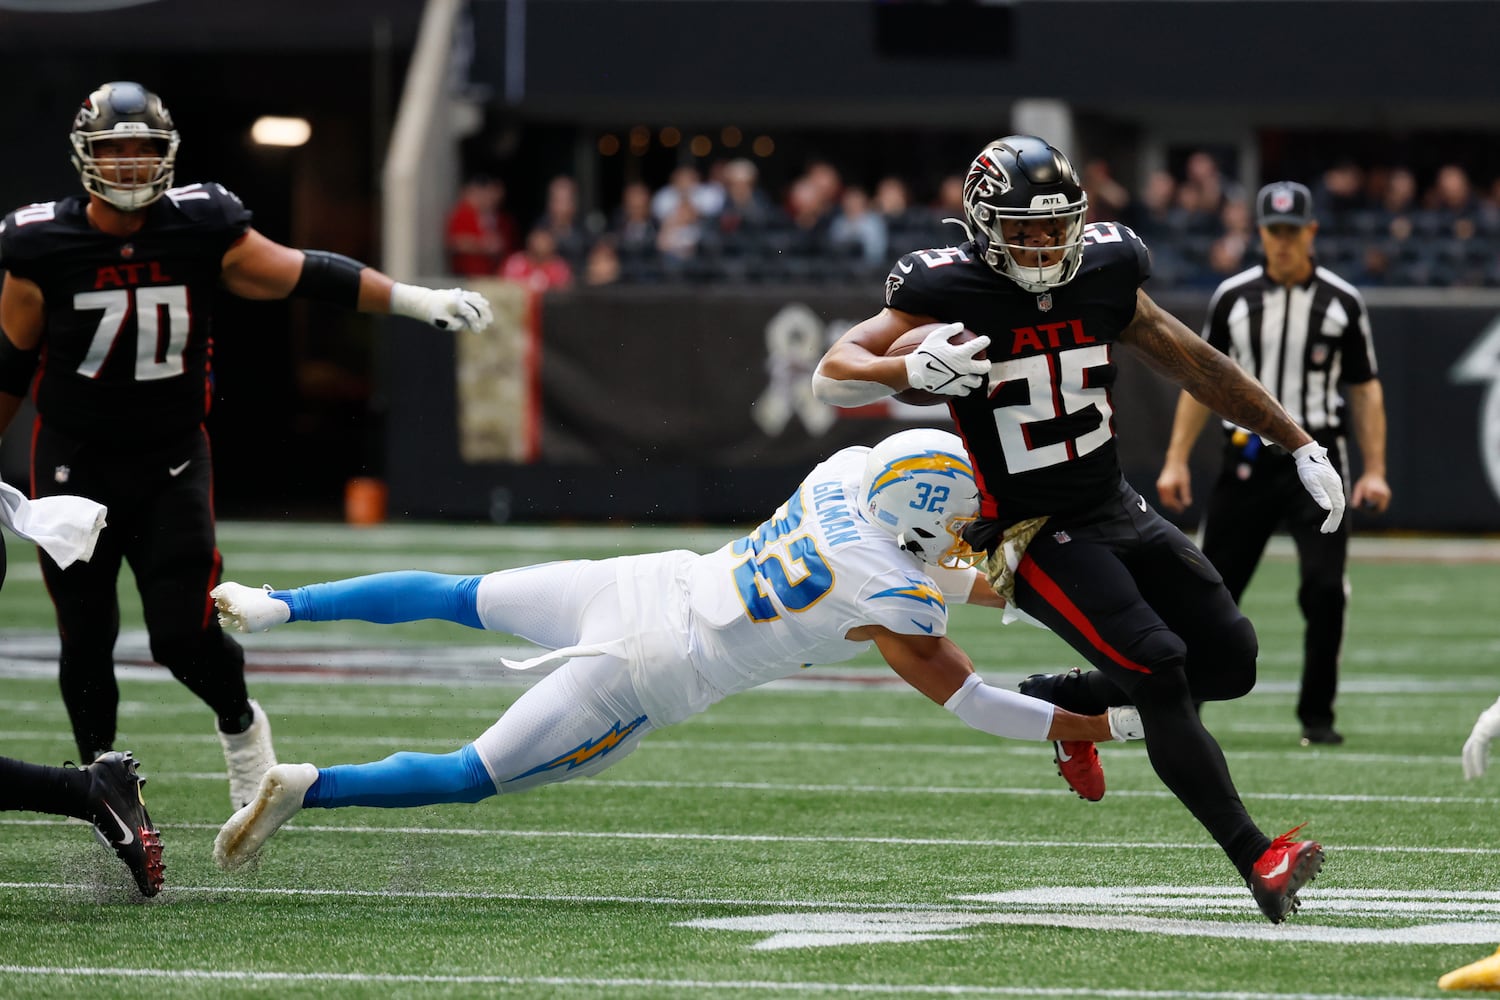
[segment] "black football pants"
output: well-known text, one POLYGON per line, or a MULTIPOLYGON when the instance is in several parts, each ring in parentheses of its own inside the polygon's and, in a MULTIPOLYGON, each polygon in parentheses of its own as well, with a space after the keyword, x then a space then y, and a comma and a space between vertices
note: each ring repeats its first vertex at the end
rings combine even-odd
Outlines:
POLYGON ((1140 712, 1149 760, 1164 783, 1214 837, 1244 877, 1269 844, 1240 801, 1220 747, 1201 722, 1194 702, 1242 697, 1254 686, 1257 643, 1253 627, 1238 609, 1214 568, 1184 534, 1147 506, 1138 493, 1122 482, 1120 492, 1107 504, 1081 517, 1051 520, 1036 534, 1019 566, 1015 593, 1019 607, 1048 626, 1095 666, 1078 684, 1059 685, 1057 703, 1070 711, 1092 714, 1116 704, 1134 704, 1140 712))
POLYGON ((83 763, 114 745, 119 693, 114 674, 114 647, 121 623, 117 589, 121 562, 129 562, 140 595, 152 656, 215 711, 222 727, 249 712, 242 648, 221 631, 209 592, 221 580, 222 560, 216 548, 213 516, 211 454, 204 430, 168 447, 141 452, 85 445, 42 426, 33 448, 32 479, 34 497, 68 493, 89 497, 108 506, 107 521, 91 560, 62 569, 39 549, 43 577, 55 607, 61 643, 59 683, 83 763))
MULTIPOLYGON (((1239 603, 1276 528, 1284 526, 1293 539, 1299 562, 1298 604, 1305 622, 1302 677, 1296 713, 1304 727, 1332 726, 1334 707, 1348 596, 1346 575, 1349 532, 1347 515, 1337 531, 1325 535, 1319 528, 1327 516, 1302 486, 1291 455, 1262 449, 1252 462, 1242 462, 1239 450, 1229 444, 1207 505, 1202 550, 1218 570, 1235 601, 1239 603)), ((1330 459, 1340 471, 1345 469, 1342 446, 1329 447, 1330 459)))

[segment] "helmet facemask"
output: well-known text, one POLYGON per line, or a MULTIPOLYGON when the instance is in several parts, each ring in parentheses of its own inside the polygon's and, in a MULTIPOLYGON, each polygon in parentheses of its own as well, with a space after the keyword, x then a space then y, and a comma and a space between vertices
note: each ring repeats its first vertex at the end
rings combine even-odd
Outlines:
POLYGON ((86 190, 122 211, 138 211, 156 202, 172 185, 180 138, 159 98, 134 83, 107 83, 91 95, 78 112, 70 136, 73 163, 86 190), (132 147, 150 147, 151 153, 120 156, 103 144, 129 142, 132 147))
POLYGON ((860 509, 865 518, 894 536, 899 547, 932 566, 956 568, 972 565, 979 557, 963 538, 963 530, 977 517, 979 502, 973 472, 960 441, 955 435, 931 429, 920 429, 893 434, 870 451, 859 487, 860 509))

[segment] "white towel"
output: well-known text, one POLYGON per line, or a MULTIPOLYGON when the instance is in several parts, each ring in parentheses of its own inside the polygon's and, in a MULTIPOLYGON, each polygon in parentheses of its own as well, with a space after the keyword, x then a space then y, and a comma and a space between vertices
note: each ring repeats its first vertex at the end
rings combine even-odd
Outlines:
POLYGON ((32 500, 10 485, 0 482, 0 522, 21 537, 38 545, 64 569, 78 561, 88 561, 93 554, 99 534, 106 524, 107 507, 84 497, 68 495, 53 496, 32 500))

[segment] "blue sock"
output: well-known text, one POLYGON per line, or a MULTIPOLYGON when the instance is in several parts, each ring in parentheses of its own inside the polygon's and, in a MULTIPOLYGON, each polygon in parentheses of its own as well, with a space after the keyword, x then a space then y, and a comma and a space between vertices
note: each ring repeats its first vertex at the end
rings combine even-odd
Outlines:
POLYGON ((428 619, 446 620, 478 629, 484 628, 477 613, 477 588, 482 577, 439 574, 419 571, 397 571, 309 585, 291 590, 272 591, 270 596, 289 604, 292 621, 362 620, 377 623, 407 622, 428 619))
POLYGON ((394 808, 461 802, 474 803, 495 794, 497 790, 472 743, 458 750, 444 755, 409 752, 399 752, 378 762, 320 768, 318 778, 304 795, 303 807, 333 808, 347 806, 394 808))

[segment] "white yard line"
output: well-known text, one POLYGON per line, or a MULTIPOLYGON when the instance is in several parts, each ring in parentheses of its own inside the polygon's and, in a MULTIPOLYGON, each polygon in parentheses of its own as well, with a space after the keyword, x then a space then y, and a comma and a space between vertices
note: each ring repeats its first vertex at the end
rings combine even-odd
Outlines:
MULTIPOLYGON (((1055 849, 1166 850, 1220 850, 1219 846, 1209 841, 1191 843, 1093 840, 1072 839, 1063 841, 1004 839, 973 839, 930 837, 881 837, 732 834, 645 831, 533 830, 461 827, 451 828, 408 826, 326 825, 296 822, 283 827, 281 832, 449 837, 560 840, 595 840, 830 845, 839 844, 923 847, 1055 849)), ((1324 846, 1339 852, 1386 853, 1413 855, 1500 856, 1500 848, 1393 845, 1366 845, 1330 843, 1324 846)), ((0 819, 0 828, 11 826, 45 827, 80 825, 69 819, 0 819)), ((159 823, 163 830, 186 830, 219 831, 219 824, 159 823)))
POLYGON ((699 995, 708 990, 736 990, 786 993, 894 996, 909 995, 979 997, 1099 997, 1114 1000, 1176 1000, 1190 997, 1205 1000, 1405 1000, 1368 994, 1100 989, 1077 986, 1058 988, 969 985, 809 982, 786 982, 747 980, 685 980, 642 978, 540 977, 476 975, 408 975, 385 973, 285 972, 103 967, 65 967, 0 965, 0 974, 40 977, 88 978, 142 978, 187 981, 248 982, 486 985, 528 987, 582 987, 606 989, 653 989, 699 995))

